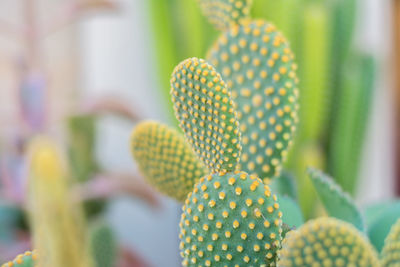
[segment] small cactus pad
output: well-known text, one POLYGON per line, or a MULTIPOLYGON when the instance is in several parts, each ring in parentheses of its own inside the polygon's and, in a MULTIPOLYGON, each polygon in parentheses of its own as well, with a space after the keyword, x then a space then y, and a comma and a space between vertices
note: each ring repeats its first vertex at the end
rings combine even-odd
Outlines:
POLYGON ((229 27, 238 23, 244 19, 248 18, 253 0, 198 0, 200 6, 203 13, 216 28, 220 30, 225 30, 229 28, 229 27))
POLYGON ((372 247, 366 238, 352 225, 346 222, 333 218, 324 217, 309 221, 297 230, 291 231, 288 233, 282 243, 282 249, 278 252, 279 260, 277 266, 281 267, 312 266, 332 266, 343 267, 347 266, 368 267, 376 267, 380 266, 376 251, 372 247))
POLYGON ((179 122, 181 127, 196 153, 209 168, 212 172, 231 171, 235 169, 240 158, 240 150, 241 152, 239 125, 233 103, 230 93, 220 75, 212 66, 202 59, 190 58, 182 62, 174 69, 171 80, 171 94, 176 116, 179 122))
POLYGON ((145 121, 138 124, 133 131, 131 141, 132 153, 139 166, 140 171, 144 174, 148 182, 155 186, 159 190, 169 196, 183 202, 189 192, 191 192, 196 181, 207 173, 205 168, 201 162, 192 151, 190 147, 182 135, 169 127, 154 121, 145 121))
POLYGON ((38 256, 37 253, 38 252, 32 251, 34 252, 28 251, 27 251, 24 253, 19 255, 13 260, 3 264, 2 267, 34 267, 35 265, 35 261, 36 261, 38 256))
POLYGON ((339 185, 336 184, 333 179, 317 169, 309 168, 308 171, 309 175, 318 195, 320 198, 328 214, 332 217, 334 217, 342 220, 351 223, 361 231, 364 231, 364 221, 360 211, 357 207, 350 195, 342 190, 339 185))
POLYGON ((385 244, 382 251, 382 266, 385 267, 396 267, 400 266, 400 217, 395 224, 392 227, 390 231, 388 236, 386 237, 385 244))
POLYGON ((282 228, 281 213, 276 195, 271 192, 270 188, 266 185, 256 176, 251 176, 244 172, 235 171, 234 173, 220 174, 215 174, 204 177, 196 184, 193 192, 189 194, 184 206, 180 224, 180 248, 184 266, 262 266, 274 262, 277 249, 280 245, 282 228))
POLYGON ((298 91, 297 86, 298 80, 296 75, 297 65, 293 62, 294 56, 282 34, 272 24, 259 20, 244 23, 235 26, 221 36, 209 52, 207 59, 216 67, 232 92, 232 97, 237 105, 238 115, 242 137, 241 169, 251 174, 255 173, 262 178, 272 178, 278 176, 281 166, 287 155, 288 148, 291 143, 298 119, 298 91))

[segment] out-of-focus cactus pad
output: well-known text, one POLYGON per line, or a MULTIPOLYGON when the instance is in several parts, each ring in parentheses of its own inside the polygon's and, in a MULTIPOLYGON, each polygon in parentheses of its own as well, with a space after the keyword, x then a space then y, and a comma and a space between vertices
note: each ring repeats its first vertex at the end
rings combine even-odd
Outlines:
POLYGON ((180 224, 180 237, 181 241, 180 248, 184 266, 268 266, 275 261, 276 251, 280 245, 282 228, 282 217, 277 198, 265 184, 256 176, 251 176, 244 172, 237 171, 233 173, 209 175, 203 178, 195 185, 193 192, 189 194, 184 206, 180 224))
POLYGON ((309 221, 297 230, 291 231, 287 234, 282 244, 282 248, 279 252, 278 267, 315 266, 342 266, 375 267, 380 266, 377 254, 363 234, 357 230, 354 226, 346 222, 333 218, 328 218, 324 217, 309 221))
POLYGON ((253 0, 198 0, 200 6, 203 13, 208 19, 217 29, 222 30, 226 30, 231 26, 236 24, 249 17, 250 10, 253 0))
POLYGON ((383 267, 396 267, 400 266, 400 217, 395 224, 392 227, 385 241, 385 244, 382 251, 382 263, 383 267))
POLYGON ((35 262, 38 256, 36 251, 30 252, 32 251, 27 251, 24 253, 19 255, 13 260, 3 264, 2 267, 35 267, 35 262))
POLYGON ((272 178, 278 176, 281 166, 287 155, 288 148, 291 143, 298 119, 298 91, 297 86, 298 80, 296 74, 297 66, 294 62, 294 56, 284 36, 271 24, 258 19, 257 21, 247 22, 233 27, 219 38, 209 52, 208 59, 221 74, 232 94, 233 99, 237 105, 238 117, 242 134, 242 142, 241 169, 249 173, 255 173, 262 178, 272 178))
POLYGON ((212 66, 202 59, 194 58, 189 58, 182 62, 174 69, 171 80, 171 94, 176 116, 182 129, 195 152, 209 168, 212 172, 231 171, 235 169, 240 158, 240 150, 241 152, 239 125, 230 92, 227 88, 219 73, 212 66))
POLYGON ((165 194, 182 202, 184 201, 188 193, 193 190, 194 183, 206 174, 206 169, 201 162, 192 151, 190 147, 182 135, 175 130, 167 126, 154 121, 145 121, 138 124, 132 133, 131 144, 133 156, 137 162, 140 170, 144 175, 148 182, 155 186, 159 190, 165 194))

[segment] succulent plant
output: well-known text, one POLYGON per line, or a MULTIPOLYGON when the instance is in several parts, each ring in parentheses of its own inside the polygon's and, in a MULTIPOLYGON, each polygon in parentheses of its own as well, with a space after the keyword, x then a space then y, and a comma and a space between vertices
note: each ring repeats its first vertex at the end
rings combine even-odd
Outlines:
POLYGON ((207 173, 205 166, 196 157, 182 135, 175 130, 167 126, 154 121, 143 121, 136 126, 132 134, 131 142, 132 154, 139 166, 140 171, 143 173, 147 181, 156 187, 161 192, 182 202, 186 199, 188 193, 193 190, 194 183, 207 173))
POLYGON ((287 234, 282 244, 282 248, 279 252, 279 260, 277 266, 281 267, 310 266, 369 266, 373 267, 381 266, 376 252, 368 241, 368 239, 352 225, 334 218, 322 218, 309 221, 297 230, 291 231, 287 234))
POLYGON ((260 20, 252 21, 248 20, 232 27, 222 34, 208 53, 208 59, 221 74, 228 87, 232 92, 232 98, 236 105, 242 138, 242 154, 239 168, 249 173, 255 174, 264 179, 278 177, 282 163, 285 159, 297 124, 298 95, 296 70, 297 66, 294 62, 294 57, 285 38, 276 28, 273 24, 260 20))
POLYGON ((116 263, 117 253, 117 248, 116 239, 112 230, 108 224, 104 221, 96 221, 92 225, 90 233, 90 237, 91 253, 93 256, 96 267, 114 267, 116 263))
POLYGON ((216 28, 221 30, 225 30, 234 25, 238 24, 244 20, 248 18, 253 0, 198 0, 200 6, 203 13, 216 28))
POLYGON ((37 252, 35 251, 26 251, 26 252, 15 257, 15 259, 11 261, 5 263, 0 266, 4 267, 35 267, 35 262, 37 262, 38 256, 37 252))
POLYGON ((385 267, 393 267, 400 266, 400 219, 397 220, 397 221, 392 227, 387 237, 386 236, 385 244, 382 251, 381 255, 382 261, 382 266, 385 267))

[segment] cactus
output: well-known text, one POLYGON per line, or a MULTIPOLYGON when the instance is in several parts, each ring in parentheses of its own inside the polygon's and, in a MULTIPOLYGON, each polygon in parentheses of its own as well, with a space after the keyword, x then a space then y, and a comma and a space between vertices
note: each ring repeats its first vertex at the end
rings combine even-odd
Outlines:
POLYGON ((282 243, 282 249, 278 252, 279 260, 277 266, 281 267, 292 266, 290 267, 301 266, 366 266, 375 267, 380 266, 379 260, 376 252, 365 237, 352 225, 334 218, 324 218, 324 217, 309 221, 297 230, 289 232, 282 243))
POLYGON ((35 262, 37 262, 38 257, 38 253, 35 251, 26 251, 26 252, 17 256, 16 256, 14 260, 8 262, 1 265, 3 267, 35 267, 35 262))
POLYGON ((296 71, 297 66, 293 61, 294 57, 285 38, 273 25, 261 20, 244 22, 231 28, 220 37, 208 53, 208 59, 222 75, 232 93, 232 97, 237 105, 239 122, 242 135, 242 143, 243 149, 239 168, 249 173, 256 174, 265 180, 278 176, 281 166, 287 155, 288 148, 291 142, 297 124, 298 95, 296 71))
POLYGON ((97 221, 92 226, 90 238, 91 248, 91 252, 93 256, 95 263, 95 267, 112 267, 116 265, 117 253, 117 246, 115 237, 112 230, 106 222, 102 221, 97 221))
POLYGON ((190 58, 180 63, 174 70, 171 80, 171 94, 176 116, 185 135, 195 152, 208 167, 213 172, 223 171, 227 172, 234 170, 239 160, 241 147, 240 142, 239 124, 237 120, 230 93, 220 75, 212 66, 202 59, 190 58))
POLYGON ((270 190, 268 186, 264 185, 260 179, 255 176, 250 176, 244 172, 235 171, 235 173, 219 174, 210 175, 202 178, 188 198, 184 206, 180 224, 181 255, 184 259, 183 266, 243 266, 247 264, 251 266, 260 266, 265 263, 269 264, 274 261, 276 251, 280 244, 281 226, 281 219, 282 214, 279 210, 279 205, 276 197, 270 190))
POLYGON ((255 175, 250 175, 237 169, 241 150, 239 125, 230 92, 227 88, 219 73, 208 63, 202 59, 191 58, 185 60, 176 67, 171 77, 171 94, 177 119, 194 151, 209 168, 212 173, 200 179, 186 199, 180 223, 181 254, 184 266, 210 266, 214 264, 230 265, 257 264, 262 265, 275 263, 276 250, 280 245, 282 229, 282 213, 279 209, 277 198, 265 184, 255 175))
POLYGON ((381 254, 382 262, 382 267, 393 267, 400 266, 400 219, 397 220, 397 221, 392 227, 385 241, 385 245, 384 246, 381 254))
POLYGON ((206 174, 206 169, 193 153, 181 134, 167 126, 154 121, 145 121, 138 124, 132 134, 131 143, 132 153, 138 164, 140 170, 145 176, 148 182, 155 186, 158 190, 169 196, 174 198, 181 202, 183 202, 190 191, 192 191, 194 185, 197 180, 206 174))
POLYGON ((320 171, 312 168, 308 168, 308 173, 315 188, 317 193, 321 200, 328 214, 331 216, 353 224, 358 230, 363 231, 365 229, 363 217, 362 217, 361 213, 348 193, 344 192, 334 181, 334 180, 320 171))
POLYGON ((74 205, 69 193, 65 166, 60 154, 54 142, 45 137, 36 137, 29 146, 30 156, 29 207, 31 223, 31 227, 33 231, 33 245, 39 251, 42 256, 38 259, 38 264, 42 267, 68 267, 72 266, 81 267, 88 267, 92 266, 88 251, 84 230, 84 225, 82 216, 79 205, 74 205))
POLYGON ((248 18, 250 11, 251 5, 253 0, 198 0, 201 9, 203 13, 216 28, 220 30, 225 30, 229 28, 233 25, 239 24, 239 23, 248 18))

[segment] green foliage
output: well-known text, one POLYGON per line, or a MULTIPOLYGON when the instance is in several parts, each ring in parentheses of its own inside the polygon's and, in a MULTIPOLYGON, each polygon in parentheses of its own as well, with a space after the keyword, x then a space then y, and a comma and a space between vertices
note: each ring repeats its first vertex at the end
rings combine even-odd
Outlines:
POLYGON ((340 90, 339 101, 337 108, 335 123, 332 129, 330 161, 330 168, 332 173, 336 178, 339 184, 347 191, 353 193, 356 185, 356 179, 358 175, 363 146, 365 138, 365 133, 371 104, 374 85, 375 62, 371 56, 365 55, 358 55, 360 56, 348 58, 347 66, 343 75, 343 82, 340 90))
POLYGON ((393 267, 400 266, 400 217, 395 224, 392 227, 386 239, 385 240, 385 244, 382 251, 381 255, 382 261, 382 266, 385 267, 393 267))
POLYGON ((293 62, 294 57, 284 36, 271 24, 261 20, 244 22, 232 28, 221 35, 209 52, 208 59, 222 75, 232 93, 233 99, 237 105, 238 117, 242 134, 242 144, 243 148, 239 168, 249 173, 254 173, 265 180, 278 176, 283 162, 286 157, 297 124, 298 95, 296 71, 298 66, 293 62))
POLYGON ((320 171, 312 168, 309 168, 308 172, 310 176, 317 193, 323 204, 325 209, 330 216, 346 221, 352 224, 361 231, 365 230, 364 222, 361 213, 349 195, 345 192, 335 183, 333 179, 328 176, 320 171))
POLYGON ((244 20, 248 18, 253 0, 196 0, 198 1, 203 13, 216 28, 220 30, 228 30, 231 26, 239 24, 244 20))
POLYGON ((195 186, 193 192, 189 194, 184 206, 180 224, 180 237, 181 241, 180 248, 184 266, 246 266, 260 266, 264 263, 268 265, 274 262, 275 254, 281 239, 281 220, 282 214, 280 210, 277 198, 265 184, 256 176, 250 176, 244 172, 235 171, 235 173, 215 174, 204 177, 195 186))
POLYGON ((352 225, 334 218, 319 218, 314 220, 309 221, 297 230, 290 231, 286 236, 282 244, 282 249, 278 252, 279 260, 277 266, 282 267, 291 266, 289 267, 304 266, 346 266, 375 267, 380 266, 377 254, 364 236, 352 225))
POLYGON ((90 239, 91 252, 94 259, 95 265, 97 267, 112 267, 116 266, 117 248, 115 237, 109 225, 103 221, 99 221, 94 223, 91 228, 90 239))
POLYGON ((304 220, 302 212, 299 206, 296 201, 291 198, 287 196, 282 196, 278 195, 280 210, 281 210, 283 215, 282 219, 283 223, 290 227, 291 228, 295 227, 296 228, 300 227, 304 222, 304 220))
POLYGON ((2 267, 35 267, 35 263, 38 257, 37 253, 36 251, 30 252, 32 251, 28 251, 24 253, 19 255, 13 260, 3 264, 2 267))
POLYGON ((219 73, 212 66, 202 59, 193 58, 189 58, 180 63, 173 71, 171 81, 171 94, 176 116, 185 135, 195 152, 212 172, 227 171, 231 171, 235 169, 239 160, 241 147, 240 140, 239 125, 230 92, 227 88, 219 73))
POLYGON ((368 235, 372 243, 378 251, 381 251, 384 245, 385 238, 386 238, 392 226, 400 217, 400 201, 393 204, 383 209, 379 215, 371 222, 368 228, 368 235))
POLYGON ((284 169, 279 177, 275 178, 270 181, 263 181, 270 186, 272 191, 279 193, 280 195, 289 197, 297 201, 298 197, 297 188, 297 184, 294 176, 289 172, 285 170, 284 169))
POLYGON ((139 166, 140 171, 144 174, 146 180, 160 191, 169 196, 183 202, 190 191, 192 191, 194 185, 197 180, 206 174, 206 169, 194 154, 180 133, 164 125, 154 121, 143 121, 136 126, 132 134, 131 141, 132 154, 139 166))

